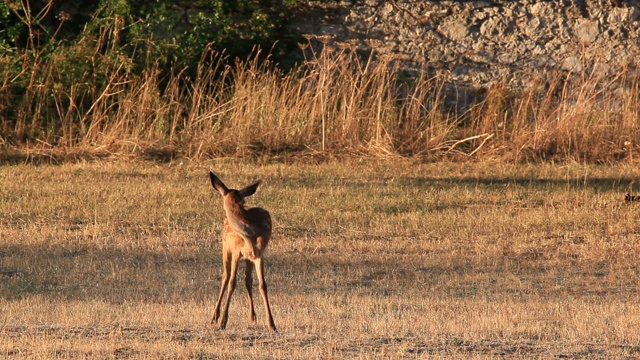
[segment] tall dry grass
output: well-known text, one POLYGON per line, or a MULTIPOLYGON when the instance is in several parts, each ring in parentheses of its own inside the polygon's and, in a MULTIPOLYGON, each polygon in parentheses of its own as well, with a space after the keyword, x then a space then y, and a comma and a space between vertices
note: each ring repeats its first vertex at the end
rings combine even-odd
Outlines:
POLYGON ((500 158, 511 160, 568 160, 603 162, 632 158, 638 154, 639 83, 637 74, 626 70, 613 77, 559 73, 542 75, 525 89, 514 90, 499 82, 481 91, 478 102, 458 113, 447 91, 449 80, 447 74, 424 71, 412 78, 400 78, 395 59, 382 56, 375 60, 358 55, 353 44, 335 43, 325 37, 306 36, 308 43, 301 45, 306 60, 290 71, 281 70, 257 51, 248 60, 231 62, 222 54, 204 54, 194 79, 178 68, 166 77, 149 54, 144 70, 139 71, 129 58, 112 44, 120 29, 113 25, 105 27, 96 39, 84 39, 64 52, 47 58, 23 56, 17 65, 14 57, 1 57, 5 70, 0 73, 1 145, 27 153, 34 149, 76 149, 110 153, 137 153, 162 150, 173 156, 196 158, 258 154, 277 154, 304 151, 327 154, 351 153, 500 158), (73 63, 100 69, 100 76, 76 75, 81 81, 66 81, 76 69, 73 63), (96 44, 93 52, 87 43, 96 44), (19 64, 20 74, 14 75, 19 64))
POLYGON ((488 147, 498 154, 506 154, 515 159, 569 159, 579 161, 612 161, 624 159, 632 159, 637 152, 638 137, 636 133, 638 128, 638 78, 636 73, 626 70, 612 77, 594 73, 581 76, 556 72, 546 81, 535 81, 522 92, 514 93, 499 84, 489 89, 484 100, 477 108, 471 110, 472 128, 478 133, 496 135, 496 140, 488 147))

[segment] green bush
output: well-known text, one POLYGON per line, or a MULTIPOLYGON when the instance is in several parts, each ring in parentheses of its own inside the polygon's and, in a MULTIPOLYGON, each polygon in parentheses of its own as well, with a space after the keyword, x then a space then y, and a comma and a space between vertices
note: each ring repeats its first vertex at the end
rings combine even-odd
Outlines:
POLYGON ((246 59, 255 46, 270 50, 277 43, 272 55, 276 57, 287 52, 294 43, 287 27, 292 8, 299 0, 252 1, 248 0, 199 0, 195 1, 177 0, 103 0, 99 2, 87 0, 74 0, 63 2, 6 0, 0 3, 0 49, 4 55, 22 50, 36 51, 40 56, 56 52, 62 46, 78 43, 85 38, 105 37, 102 42, 101 52, 117 49, 139 63, 146 62, 150 57, 165 68, 176 67, 195 67, 205 50, 211 50, 225 53, 231 57, 246 59))
POLYGON ((135 18, 145 20, 133 22, 129 32, 129 44, 149 48, 164 61, 175 66, 192 66, 198 61, 205 50, 209 49, 219 52, 224 51, 228 56, 246 59, 255 46, 270 50, 277 41, 283 42, 276 50, 274 56, 287 52, 291 36, 287 33, 288 11, 293 4, 292 1, 203 0, 190 2, 169 2, 156 0, 152 2, 138 1, 131 15, 135 18))

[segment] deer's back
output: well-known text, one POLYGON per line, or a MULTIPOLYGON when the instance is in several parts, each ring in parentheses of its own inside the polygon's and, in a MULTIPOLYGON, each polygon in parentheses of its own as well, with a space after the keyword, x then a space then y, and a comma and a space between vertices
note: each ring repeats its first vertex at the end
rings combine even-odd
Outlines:
POLYGON ((270 238, 272 227, 271 217, 269 212, 261 208, 254 207, 247 210, 245 214, 246 214, 247 223, 248 223, 255 228, 258 235, 266 238, 270 238))
MULTIPOLYGON (((252 240, 259 251, 265 249, 271 236, 272 226, 271 218, 269 212, 261 208, 250 208, 243 212, 243 217, 237 217, 234 221, 240 221, 251 228, 251 232, 256 235, 252 240)), ((227 217, 224 222, 223 237, 223 241, 232 247, 242 247, 244 243, 243 238, 233 229, 227 217)))

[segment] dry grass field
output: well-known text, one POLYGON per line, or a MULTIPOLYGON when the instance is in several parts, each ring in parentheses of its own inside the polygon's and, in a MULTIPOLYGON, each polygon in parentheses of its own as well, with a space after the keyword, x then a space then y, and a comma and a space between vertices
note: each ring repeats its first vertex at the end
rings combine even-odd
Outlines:
POLYGON ((501 163, 423 163, 407 160, 397 162, 372 160, 311 164, 253 163, 228 160, 202 163, 157 163, 119 160, 56 165, 17 165, 0 167, 0 358, 184 358, 207 359, 248 358, 282 359, 403 358, 640 358, 640 266, 640 203, 622 201, 625 193, 639 190, 640 165, 513 165, 501 163), (250 323, 242 275, 231 305, 229 322, 224 332, 209 324, 221 277, 220 234, 224 214, 220 198, 207 179, 211 168, 230 186, 240 186, 260 177, 264 182, 249 203, 269 209, 276 225, 266 260, 266 275, 278 334, 266 328, 261 299, 256 297, 257 323, 250 323))

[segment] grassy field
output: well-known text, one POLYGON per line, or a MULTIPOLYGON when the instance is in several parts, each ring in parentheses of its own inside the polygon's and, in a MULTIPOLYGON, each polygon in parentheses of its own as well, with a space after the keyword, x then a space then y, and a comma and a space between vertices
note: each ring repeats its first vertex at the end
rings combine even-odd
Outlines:
POLYGON ((414 161, 357 161, 315 164, 250 163, 227 160, 197 164, 112 161, 39 166, 21 165, 0 167, 0 358, 285 358, 323 359, 362 358, 608 358, 636 358, 640 356, 639 307, 640 204, 623 201, 625 192, 638 193, 640 167, 631 164, 611 166, 579 165, 512 165, 501 163, 421 163, 414 161), (261 300, 257 298, 258 323, 250 323, 244 286, 240 281, 231 305, 227 331, 209 325, 221 274, 220 237, 223 213, 220 197, 212 190, 207 174, 211 168, 229 185, 240 186, 260 177, 264 182, 250 203, 270 210, 276 226, 265 264, 277 334, 265 326, 261 300))

